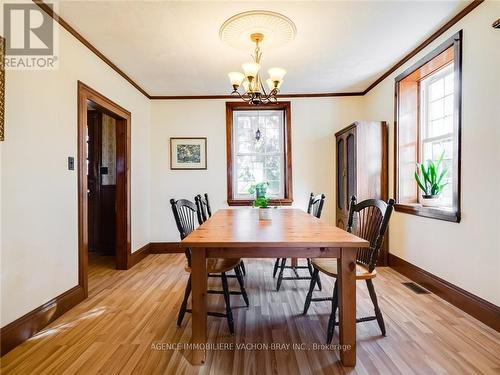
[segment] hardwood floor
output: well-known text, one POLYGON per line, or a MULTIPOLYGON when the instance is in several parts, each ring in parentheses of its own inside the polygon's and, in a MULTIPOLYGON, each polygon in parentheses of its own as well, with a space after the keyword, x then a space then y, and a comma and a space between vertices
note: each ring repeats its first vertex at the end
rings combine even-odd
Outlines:
MULTIPOLYGON (((275 281, 272 277, 273 260, 245 260, 247 272, 246 287, 250 297, 250 308, 246 308, 240 296, 231 296, 236 334, 230 337, 225 318, 208 317, 208 331, 210 344, 233 345, 229 350, 209 350, 205 366, 195 368, 188 363, 189 349, 172 349, 166 346, 190 341, 191 315, 186 313, 181 329, 176 327, 177 314, 188 276, 183 270, 184 258, 183 254, 158 254, 149 256, 129 271, 112 270, 114 259, 103 259, 89 268, 89 298, 58 319, 37 335, 1 358, 1 374, 260 374, 432 374, 436 373, 463 374, 500 374, 500 334, 432 294, 417 294, 400 284, 408 280, 391 269, 381 267, 374 282, 385 319, 388 337, 381 337, 376 321, 357 324, 358 360, 355 370, 345 369, 340 366, 337 352, 325 349, 314 350, 313 345, 325 343, 330 303, 313 303, 307 316, 301 315, 308 286, 308 281, 291 281, 283 285, 279 293, 275 291, 275 281), (266 350, 257 346, 274 344, 306 344, 304 348, 280 348, 266 350), (246 343, 250 347, 246 350, 233 346, 246 343)), ((358 316, 372 315, 371 303, 364 283, 358 283, 358 316)), ((209 310, 223 310, 224 304, 222 295, 209 295, 209 310)), ((324 291, 316 295, 332 293, 332 280, 322 277, 324 291)), ((212 279, 210 289, 220 288, 220 279, 212 279)), ((338 343, 338 329, 333 342, 338 343)), ((236 279, 229 281, 234 289, 236 279)))

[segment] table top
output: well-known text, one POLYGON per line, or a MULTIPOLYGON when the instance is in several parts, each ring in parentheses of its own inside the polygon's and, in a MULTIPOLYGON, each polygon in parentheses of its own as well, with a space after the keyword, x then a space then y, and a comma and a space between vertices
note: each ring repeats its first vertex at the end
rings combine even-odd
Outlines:
POLYGON ((237 209, 220 209, 208 220, 189 235, 181 243, 181 247, 306 247, 350 247, 361 248, 370 246, 368 242, 341 229, 320 220, 299 209, 271 209, 272 220, 259 220, 259 214, 258 209, 250 208, 241 208, 237 209))

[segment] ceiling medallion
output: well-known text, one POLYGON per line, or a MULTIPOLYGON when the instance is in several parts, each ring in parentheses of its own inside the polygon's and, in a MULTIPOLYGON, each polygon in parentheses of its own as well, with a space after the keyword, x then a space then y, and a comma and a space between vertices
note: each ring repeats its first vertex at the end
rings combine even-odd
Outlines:
POLYGON ((277 98, 286 70, 282 68, 274 67, 268 70, 269 77, 266 81, 269 92, 266 91, 259 73, 261 67, 260 63, 262 55, 261 45, 278 47, 294 39, 296 32, 296 27, 290 19, 278 13, 266 11, 251 11, 238 14, 225 21, 220 30, 220 39, 234 47, 248 47, 248 41, 254 45, 253 61, 242 64, 243 73, 239 72, 230 72, 228 75, 233 88, 232 95, 237 95, 244 101, 254 105, 273 103, 277 103, 277 98), (238 90, 243 85, 243 94, 238 90))

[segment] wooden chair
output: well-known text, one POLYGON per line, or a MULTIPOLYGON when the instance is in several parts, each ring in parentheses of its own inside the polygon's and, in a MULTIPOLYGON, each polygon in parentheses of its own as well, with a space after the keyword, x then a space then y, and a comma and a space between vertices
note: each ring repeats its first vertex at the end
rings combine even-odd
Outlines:
MULTIPOLYGON (((209 194, 205 193, 203 198, 201 194, 198 194, 195 198, 195 202, 198 209, 198 220, 200 225, 207 220, 212 216, 212 213, 209 201, 208 195, 209 194)), ((246 276, 246 269, 243 260, 241 260, 240 265, 242 273, 246 276)))
MULTIPOLYGON (((215 259, 211 258, 207 260, 207 277, 220 277, 222 281, 222 291, 214 290, 208 290, 208 294, 223 294, 226 307, 226 313, 212 312, 206 313, 211 316, 226 317, 231 335, 234 334, 234 324, 230 302, 230 294, 241 294, 248 308, 249 304, 248 297, 244 287, 242 274, 238 267, 240 259, 215 259), (240 292, 229 291, 226 272, 234 270, 240 286, 240 292)), ((170 201, 176 224, 180 234, 181 240, 188 236, 194 230, 196 225, 197 217, 199 218, 199 212, 195 204, 188 200, 183 199, 177 200, 171 199, 170 201)), ((187 309, 187 304, 189 296, 191 292, 191 248, 186 248, 185 253, 187 262, 185 268, 186 272, 190 274, 186 287, 184 297, 179 312, 177 323, 179 328, 186 312, 191 312, 191 309, 187 309)))
MULTIPOLYGON (((359 318, 356 322, 362 322, 376 320, 384 337, 386 334, 385 325, 381 311, 378 304, 377 298, 372 280, 376 275, 375 267, 393 209, 394 204, 394 200, 390 199, 387 203, 381 200, 369 199, 356 204, 356 196, 352 196, 350 204, 347 231, 370 242, 370 247, 358 249, 356 263, 356 281, 361 280, 365 280, 374 308, 375 316, 359 318)), ((338 305, 337 264, 337 259, 325 258, 316 258, 311 261, 314 268, 314 272, 311 281, 309 291, 306 298, 303 314, 307 314, 311 302, 332 300, 332 309, 329 320, 327 332, 327 343, 330 344, 332 340, 335 327, 338 323, 336 320, 336 313, 338 305), (329 298, 312 298, 312 294, 320 272, 335 278, 333 297, 329 298)))
MULTIPOLYGON (((286 266, 287 258, 277 258, 274 265, 273 274, 273 278, 275 277, 279 267, 280 271, 278 275, 277 286, 277 291, 279 291, 283 280, 311 280, 313 273, 313 269, 311 263, 311 259, 306 258, 307 264, 306 266, 301 266, 293 262, 298 262, 298 260, 292 260, 292 265, 286 266), (289 268, 294 272, 294 276, 286 277, 283 276, 284 270, 285 268, 289 268), (300 276, 297 271, 297 269, 307 269, 309 272, 309 276, 300 276)), ((311 193, 309 199, 307 213, 312 215, 319 219, 321 215, 324 204, 325 198, 325 194, 320 194, 315 196, 314 193, 311 193)), ((317 282, 319 290, 322 290, 321 283, 319 276, 317 282)))

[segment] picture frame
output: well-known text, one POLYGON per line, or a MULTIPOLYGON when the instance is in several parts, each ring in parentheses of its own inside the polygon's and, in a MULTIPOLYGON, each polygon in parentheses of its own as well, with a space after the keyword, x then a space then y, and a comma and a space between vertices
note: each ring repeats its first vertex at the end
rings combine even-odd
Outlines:
POLYGON ((170 137, 170 170, 207 170, 207 137, 170 137))

